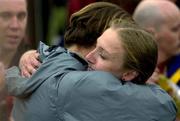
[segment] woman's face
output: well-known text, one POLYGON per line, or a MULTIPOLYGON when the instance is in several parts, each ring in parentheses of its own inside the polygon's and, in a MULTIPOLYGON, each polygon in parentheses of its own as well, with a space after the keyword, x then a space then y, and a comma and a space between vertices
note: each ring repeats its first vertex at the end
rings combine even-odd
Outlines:
POLYGON ((109 28, 98 38, 96 48, 89 53, 86 57, 86 58, 89 63, 89 69, 92 70, 100 70, 110 72, 116 76, 120 78, 121 78, 123 71, 122 67, 123 61, 124 50, 122 46, 121 39, 118 35, 115 29, 109 28))

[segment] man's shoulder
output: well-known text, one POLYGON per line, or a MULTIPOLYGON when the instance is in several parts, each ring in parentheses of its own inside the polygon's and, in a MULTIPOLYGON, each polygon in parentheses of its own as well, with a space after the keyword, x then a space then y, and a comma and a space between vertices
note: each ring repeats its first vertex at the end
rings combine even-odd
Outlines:
POLYGON ((59 90, 67 90, 71 91, 76 90, 75 92, 77 93, 79 90, 79 92, 88 93, 101 93, 105 91, 109 90, 109 88, 115 88, 122 85, 121 81, 111 74, 106 72, 94 71, 70 71, 72 72, 67 72, 60 80, 59 82, 61 83, 59 88, 61 89, 59 90))
POLYGON ((110 73, 101 71, 70 71, 72 72, 68 72, 65 76, 64 79, 67 80, 67 79, 70 80, 74 80, 75 82, 79 82, 83 81, 84 82, 99 83, 112 82, 114 81, 119 83, 120 81, 119 79, 110 73))

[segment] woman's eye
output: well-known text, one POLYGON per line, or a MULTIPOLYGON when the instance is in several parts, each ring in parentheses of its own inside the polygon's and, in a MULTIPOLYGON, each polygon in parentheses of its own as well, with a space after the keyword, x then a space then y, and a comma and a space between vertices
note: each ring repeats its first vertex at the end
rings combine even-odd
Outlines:
POLYGON ((98 53, 100 57, 104 60, 106 59, 105 55, 101 52, 98 53))

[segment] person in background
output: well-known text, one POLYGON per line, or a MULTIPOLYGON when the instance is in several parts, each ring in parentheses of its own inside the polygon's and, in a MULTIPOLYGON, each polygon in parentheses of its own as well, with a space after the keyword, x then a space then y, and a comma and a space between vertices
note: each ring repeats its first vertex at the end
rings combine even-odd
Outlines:
POLYGON ((164 89, 170 93, 172 93, 172 90, 167 82, 168 80, 172 81, 169 83, 173 83, 179 85, 180 87, 180 35, 180 13, 179 9, 173 2, 166 0, 143 0, 137 7, 133 15, 134 20, 141 26, 154 34, 156 41, 158 45, 158 62, 156 71, 152 77, 152 78, 147 81, 150 83, 157 83, 161 85, 164 89))
MULTIPOLYGON (((13 65, 17 65, 19 64, 14 62, 18 59, 16 55, 18 52, 19 54, 18 46, 19 48, 20 44, 25 36, 25 32, 27 20, 27 8, 26 1, 24 0, 0 0, 0 61, 3 65, 5 69, 6 69, 12 66, 13 65)), ((6 91, 2 89, 0 93, 0 95, 4 95, 3 98, 0 98, 0 121, 8 121, 9 119, 8 120, 11 111, 12 105, 12 97, 6 95, 6 91)), ((0 86, 3 87, 3 83, 2 82, 0 86)))
POLYGON ((26 1, 24 0, 15 0, 11 1, 5 0, 0 0, 0 44, 0 57, 1 57, 0 61, 4 64, 5 68, 8 68, 13 60, 13 58, 16 52, 18 47, 25 36, 25 33, 27 21, 27 14, 26 1))
POLYGON ((169 1, 163 0, 156 1, 154 0, 150 0, 152 1, 145 0, 140 3, 137 7, 134 13, 133 17, 136 22, 141 26, 155 35, 158 46, 158 63, 157 67, 159 71, 160 74, 164 74, 165 75, 173 81, 178 84, 180 78, 180 74, 178 79, 173 80, 173 77, 176 72, 179 68, 180 67, 180 63, 177 63, 176 59, 175 58, 180 56, 179 50, 180 46, 180 39, 179 35, 180 31, 180 19, 179 12, 180 14, 178 7, 173 3, 169 1), (174 68, 170 65, 176 64, 172 62, 176 62, 177 65, 178 66, 174 68))

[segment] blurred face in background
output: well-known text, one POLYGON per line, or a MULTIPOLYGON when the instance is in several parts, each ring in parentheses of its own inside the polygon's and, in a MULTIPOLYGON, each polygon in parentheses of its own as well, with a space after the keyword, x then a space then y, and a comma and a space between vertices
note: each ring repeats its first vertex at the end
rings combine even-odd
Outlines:
POLYGON ((27 21, 27 10, 26 1, 24 0, 0 0, 0 49, 3 50, 16 50, 21 41, 24 37, 25 36, 25 32, 27 21))
POLYGON ((164 53, 166 56, 167 57, 171 57, 177 54, 179 50, 180 46, 180 40, 179 36, 180 32, 180 17, 179 10, 175 9, 174 11, 168 11, 168 10, 164 12, 167 12, 166 17, 164 14, 165 20, 163 24, 162 22, 162 24, 159 31, 157 33, 157 38, 160 51, 164 53))

